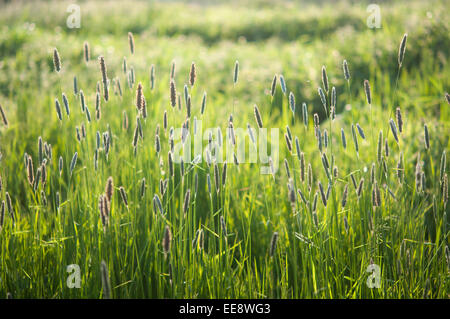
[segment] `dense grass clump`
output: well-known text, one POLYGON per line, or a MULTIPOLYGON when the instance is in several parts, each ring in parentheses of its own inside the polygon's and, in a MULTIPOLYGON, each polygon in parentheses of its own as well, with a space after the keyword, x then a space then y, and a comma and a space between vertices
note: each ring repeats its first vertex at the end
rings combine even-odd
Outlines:
POLYGON ((449 253, 448 164, 446 157, 449 150, 449 73, 448 69, 449 35, 444 3, 411 2, 406 9, 399 4, 385 5, 382 29, 370 29, 365 25, 366 7, 342 2, 335 6, 308 4, 304 7, 280 0, 275 6, 240 4, 237 12, 229 4, 195 5, 180 3, 135 3, 127 6, 127 16, 120 1, 84 3, 81 30, 66 29, 63 3, 3 4, 0 21, 9 27, 0 37, 0 296, 23 298, 448 298, 449 253), (80 266, 81 288, 68 288, 68 265, 80 266), (380 288, 367 284, 372 263, 381 267, 380 288), (194 140, 200 140, 202 151, 197 155, 194 140))

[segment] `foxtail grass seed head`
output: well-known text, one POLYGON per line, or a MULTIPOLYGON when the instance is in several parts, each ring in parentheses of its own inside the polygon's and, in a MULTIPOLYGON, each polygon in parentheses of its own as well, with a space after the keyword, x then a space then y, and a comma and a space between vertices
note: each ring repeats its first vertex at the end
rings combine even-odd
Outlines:
POLYGON ((314 126, 315 128, 319 128, 320 123, 319 121, 319 117, 317 113, 314 113, 313 117, 314 121, 314 126))
POLYGON ((89 45, 87 41, 85 41, 84 44, 84 58, 86 63, 88 63, 90 59, 90 50, 89 45))
POLYGON ((259 128, 263 128, 263 124, 259 110, 257 105, 255 103, 254 108, 254 113, 257 124, 259 128))
POLYGON ((141 83, 139 82, 137 87, 136 96, 136 106, 139 111, 142 110, 143 104, 143 87, 141 83))
POLYGON ((252 127, 251 127, 249 123, 247 123, 248 133, 251 140, 253 144, 256 144, 256 140, 254 135, 253 132, 254 131, 252 127))
MULTIPOLYGON (((295 204, 297 199, 296 197, 296 193, 294 187, 289 185, 288 183, 289 191, 289 200, 294 210, 295 208, 295 204)), ((290 180, 292 184, 292 179, 290 179, 290 180)))
POLYGON ((317 128, 316 131, 317 140, 318 144, 318 148, 321 153, 322 151, 322 136, 320 128, 317 128))
POLYGON ((160 140, 159 135, 156 135, 155 138, 155 149, 157 153, 159 153, 161 149, 160 140))
POLYGON ((396 117, 398 129, 401 134, 403 131, 403 123, 401 111, 399 107, 397 107, 396 112, 396 117))
POLYGON ((362 136, 360 137, 364 139, 366 138, 365 135, 364 131, 360 125, 358 124, 360 123, 356 123, 356 127, 360 136, 362 136))
POLYGON ((295 97, 293 93, 291 92, 290 91, 289 98, 289 105, 291 110, 294 115, 295 113, 295 97))
POLYGON ((60 175, 60 177, 63 169, 63 159, 61 155, 59 158, 58 165, 58 170, 60 175))
POLYGON ((331 92, 331 107, 334 108, 335 108, 337 103, 336 89, 333 85, 331 92))
POLYGON ((300 189, 297 189, 297 191, 301 199, 305 205, 308 205, 308 200, 307 202, 306 198, 303 193, 300 189))
POLYGON ((127 60, 125 56, 124 56, 122 64, 122 69, 124 74, 127 74, 127 60))
POLYGON ((105 190, 105 195, 109 203, 111 203, 112 198, 113 194, 114 187, 113 180, 112 176, 110 176, 107 180, 105 190))
POLYGON ((364 178, 361 178, 361 179, 358 186, 356 193, 357 193, 358 199, 359 199, 362 193, 364 184, 364 178))
POLYGON ((222 185, 225 186, 227 177, 227 162, 225 161, 223 166, 222 175, 222 185))
POLYGON ((62 121, 62 114, 60 104, 58 99, 55 99, 55 106, 57 115, 59 120, 62 121))
POLYGON ((306 103, 303 103, 302 106, 302 110, 303 122, 306 129, 308 125, 308 112, 306 103))
POLYGON ((284 162, 285 167, 287 178, 288 176, 288 180, 291 176, 290 171, 289 164, 286 158, 285 157, 284 162))
POLYGON ((150 86, 151 90, 153 90, 155 86, 155 67, 153 63, 150 68, 150 86))
POLYGON ((106 264, 105 261, 102 261, 101 264, 101 274, 103 293, 103 299, 111 299, 112 297, 112 293, 110 280, 108 272, 108 269, 106 264))
POLYGON ((298 137, 296 135, 295 140, 296 150, 298 159, 301 160, 301 151, 298 137))
POLYGON ((85 112, 86 110, 85 114, 86 112, 86 117, 89 123, 91 122, 91 117, 90 112, 88 107, 86 106, 85 112))
POLYGON ((41 165, 43 160, 44 160, 44 145, 42 141, 42 137, 40 136, 39 135, 38 142, 38 157, 39 165, 41 165))
POLYGON ((421 181, 421 175, 422 169, 419 154, 418 156, 416 165, 415 176, 415 181, 416 189, 420 191, 421 187, 420 185, 421 181))
POLYGON ((385 138, 385 144, 384 148, 385 152, 385 157, 388 158, 390 153, 389 152, 389 147, 388 140, 389 139, 385 138))
POLYGON ((425 123, 424 126, 424 135, 425 149, 430 149, 430 141, 428 127, 425 123))
POLYGON ((324 129, 323 136, 323 143, 326 149, 328 146, 328 133, 327 129, 324 129))
POLYGON ((325 207, 327 206, 327 200, 326 195, 324 191, 323 187, 320 181, 318 181, 318 185, 321 197, 322 202, 325 207))
POLYGON ((328 202, 329 196, 331 194, 331 190, 332 186, 330 181, 328 184, 328 185, 326 193, 326 198, 328 202))
MULTIPOLYGON (((64 94, 66 93, 62 93, 62 98, 66 113, 69 118, 70 112, 69 103, 66 95, 64 94)), ((0 107, 1 109, 1 105, 0 107)))
POLYGON ((54 68, 56 72, 60 72, 61 68, 61 59, 58 51, 57 48, 54 48, 53 53, 53 58, 54 68))
POLYGON ((190 190, 189 188, 186 192, 184 201, 183 210, 184 214, 186 215, 187 211, 188 213, 190 202, 190 190))
POLYGON ((187 85, 185 83, 184 88, 184 98, 186 104, 187 102, 187 101, 189 94, 189 90, 187 85))
POLYGON ((300 177, 302 182, 306 181, 305 180, 305 161, 304 154, 302 151, 300 154, 300 177))
POLYGON ((446 169, 446 152, 445 149, 442 153, 440 163, 440 175, 439 180, 442 184, 443 179, 446 169))
POLYGON ((341 202, 343 209, 346 206, 348 193, 348 184, 346 184, 344 189, 342 197, 342 202, 341 202))
POLYGON ((336 180, 338 177, 338 172, 339 174, 338 169, 338 168, 339 167, 335 166, 333 168, 333 175, 336 180))
POLYGON ((100 56, 99 59, 100 69, 101 71, 104 97, 105 102, 106 101, 108 101, 109 97, 108 85, 107 70, 105 61, 103 56, 100 56))
POLYGON ((371 90, 370 85, 368 80, 364 80, 364 88, 366 96, 367 102, 370 106, 372 103, 371 90))
POLYGON ((271 88, 271 94, 272 98, 274 96, 276 91, 277 75, 274 75, 274 77, 272 81, 271 88))
POLYGON ((308 185, 309 191, 311 191, 313 182, 313 173, 311 164, 309 162, 308 167, 308 174, 307 172, 308 185))
POLYGON ((372 163, 371 168, 370 174, 371 178, 371 183, 373 184, 375 182, 376 176, 376 168, 375 163, 372 163))
POLYGON ((327 74, 325 66, 322 66, 322 81, 323 87, 326 93, 327 92, 328 94, 329 90, 329 86, 327 74))
POLYGON ((383 138, 383 132, 384 131, 380 130, 379 135, 377 146, 377 159, 380 164, 381 161, 382 152, 383 138))
POLYGON ((1 204, 0 213, 0 234, 3 228, 4 223, 5 209, 5 201, 3 200, 1 204))
POLYGON ((343 60, 343 69, 345 81, 346 80, 348 81, 350 78, 350 74, 348 66, 347 60, 343 60))
POLYGON ((204 92, 201 105, 201 114, 205 114, 204 113, 206 106, 206 102, 207 94, 208 93, 204 92))
POLYGON ((281 76, 280 74, 279 78, 280 82, 280 86, 283 94, 286 95, 286 85, 285 80, 282 74, 281 76))
POLYGON ((215 163, 214 166, 214 178, 215 182, 216 192, 219 193, 220 189, 219 173, 219 169, 217 163, 215 163))
POLYGON ((0 113, 4 126, 8 126, 8 121, 4 110, 1 104, 0 106, 0 113))
POLYGON ((359 148, 358 141, 356 133, 355 127, 352 123, 351 127, 352 133, 352 137, 356 153, 358 154, 359 152, 359 148))
POLYGON ((74 76, 73 81, 73 85, 74 95, 77 95, 78 93, 78 89, 77 78, 78 77, 74 76))
POLYGON ((186 112, 187 118, 190 118, 191 114, 191 97, 189 94, 187 99, 186 106, 186 112))
POLYGON ((163 120, 163 127, 165 131, 167 131, 168 123, 167 110, 164 111, 163 120))
MULTIPOLYGON (((155 194, 153 199, 154 209, 157 208, 162 216, 163 214, 164 216, 164 212, 163 208, 162 203, 158 195, 156 194, 155 194)), ((155 212, 156 214, 156 209, 155 212)))
POLYGON ((125 190, 123 186, 120 186, 119 189, 119 191, 121 195, 122 200, 126 207, 128 208, 128 204, 127 195, 125 190))
POLYGON ((278 232, 274 232, 272 236, 272 237, 270 245, 270 249, 269 253, 270 257, 273 257, 274 254, 276 249, 278 238, 278 232))
POLYGON ((398 61, 399 67, 401 67, 403 62, 404 57, 406 48, 407 37, 407 33, 406 35, 405 33, 400 44, 399 48, 398 57, 398 61))
POLYGON ((393 134, 393 136, 396 142, 399 143, 398 137, 396 124, 395 123, 393 119, 390 119, 389 122, 390 127, 393 134))
POLYGON ((327 103, 325 94, 322 89, 322 88, 319 87, 318 89, 318 93, 323 106, 326 114, 328 115, 327 103))
POLYGON ((344 130, 345 129, 341 128, 341 137, 343 148, 346 149, 347 144, 344 130))
POLYGON ((355 190, 357 189, 357 185, 356 180, 354 176, 354 174, 352 174, 350 175, 353 186, 355 190))
POLYGON ((404 153, 400 152, 399 157, 399 159, 397 163, 397 177, 399 181, 400 184, 402 184, 403 180, 404 173, 403 162, 403 154, 404 153))
POLYGON ((100 94, 98 91, 96 94, 96 102, 95 107, 96 113, 95 111, 95 116, 97 120, 100 120, 101 116, 101 99, 100 94))
POLYGON ((70 166, 70 175, 72 175, 72 174, 77 162, 78 154, 79 153, 75 152, 72 158, 70 166))
POLYGON ((134 38, 132 32, 128 32, 128 40, 131 54, 133 55, 135 50, 134 38))
POLYGON ((292 146, 291 142, 287 133, 284 134, 287 147, 290 153, 291 152, 292 154, 292 146))
POLYGON ((80 90, 80 100, 81 110, 84 114, 86 107, 86 105, 85 98, 83 90, 80 90))
POLYGON ((373 207, 377 207, 381 206, 380 191, 378 187, 376 180, 374 184, 373 183, 372 196, 372 205, 373 207))
POLYGON ((27 167, 27 178, 30 185, 33 186, 34 182, 34 174, 33 161, 31 156, 28 156, 27 167))
POLYGON ((189 75, 189 83, 191 87, 194 86, 196 78, 196 67, 194 62, 192 62, 189 75))
POLYGON ((239 70, 239 63, 236 59, 235 63, 234 74, 233 81, 235 86, 238 80, 239 70))
POLYGON ((167 256, 170 252, 172 238, 172 234, 169 226, 167 224, 165 227, 163 238, 163 242, 162 242, 165 259, 167 256))

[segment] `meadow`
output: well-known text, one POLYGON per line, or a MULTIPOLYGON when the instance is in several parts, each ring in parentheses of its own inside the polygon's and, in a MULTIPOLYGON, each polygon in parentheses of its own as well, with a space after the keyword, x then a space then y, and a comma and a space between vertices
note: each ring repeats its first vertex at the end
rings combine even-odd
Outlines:
POLYGON ((67 26, 69 1, 9 2, 0 4, 0 297, 17 298, 449 298, 450 265, 448 188, 450 120, 449 26, 446 17, 447 1, 410 1, 380 2, 381 28, 370 28, 367 24, 369 2, 213 1, 176 2, 136 1, 79 1, 80 28, 67 26), (202 156, 195 156, 195 139, 202 141, 202 156), (223 161, 216 155, 223 148, 223 161))

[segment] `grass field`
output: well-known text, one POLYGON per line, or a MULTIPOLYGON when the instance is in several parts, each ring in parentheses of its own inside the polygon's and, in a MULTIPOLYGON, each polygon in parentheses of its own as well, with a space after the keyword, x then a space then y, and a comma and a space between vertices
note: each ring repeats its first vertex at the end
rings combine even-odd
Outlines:
POLYGON ((449 71, 450 34, 447 16, 448 1, 416 1, 380 2, 381 28, 370 28, 367 24, 369 3, 265 1, 197 2, 92 1, 79 3, 81 28, 67 27, 69 1, 0 3, 0 202, 0 297, 24 298, 448 298, 450 273, 448 181, 450 124, 449 71), (203 145, 201 157, 195 157, 194 139, 203 145), (216 145, 223 147, 223 162, 218 156, 216 145), (189 153, 182 162, 177 155, 189 153))

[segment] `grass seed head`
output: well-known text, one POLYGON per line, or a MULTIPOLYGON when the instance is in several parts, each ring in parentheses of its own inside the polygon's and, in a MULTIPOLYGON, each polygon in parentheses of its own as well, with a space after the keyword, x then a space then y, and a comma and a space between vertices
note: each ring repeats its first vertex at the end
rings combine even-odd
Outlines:
POLYGON ((329 90, 329 86, 327 74, 325 66, 322 66, 322 81, 323 87, 326 93, 327 92, 328 94, 329 90))
POLYGON ((192 86, 190 87, 194 86, 196 78, 196 67, 194 62, 192 62, 189 75, 189 84, 192 86))
POLYGON ((85 41, 84 44, 83 49, 84 47, 84 58, 86 63, 88 63, 90 59, 90 50, 89 45, 87 41, 85 41))
POLYGON ((348 81, 350 78, 350 74, 348 66, 347 60, 343 60, 343 69, 345 81, 346 80, 348 81))
POLYGON ((398 61, 399 67, 401 67, 403 62, 404 57, 406 48, 407 37, 407 33, 406 35, 405 33, 400 44, 399 48, 398 57, 398 61))
POLYGON ((257 105, 255 103, 254 108, 254 113, 257 124, 259 128, 263 128, 263 124, 259 110, 257 105))
POLYGON ((132 32, 128 32, 128 40, 131 54, 133 55, 135 50, 134 38, 132 32))
POLYGON ((8 121, 6 115, 2 106, 1 105, 0 103, 0 113, 2 120, 3 124, 6 126, 8 126, 8 121))
POLYGON ((61 68, 61 59, 58 51, 57 48, 54 48, 53 53, 53 59, 54 67, 56 72, 60 72, 61 68))
POLYGON ((367 102, 370 106, 372 103, 371 90, 370 85, 368 80, 364 80, 364 88, 366 96, 367 102))

